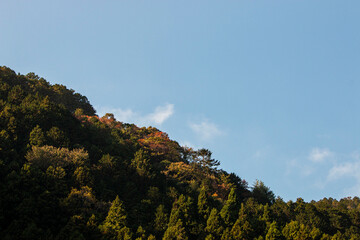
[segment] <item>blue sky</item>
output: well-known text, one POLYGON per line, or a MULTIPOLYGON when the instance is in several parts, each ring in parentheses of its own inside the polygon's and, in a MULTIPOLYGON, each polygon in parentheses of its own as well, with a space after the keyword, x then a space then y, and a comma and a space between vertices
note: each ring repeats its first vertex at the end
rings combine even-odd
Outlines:
POLYGON ((295 200, 299 196, 308 201, 329 197, 337 198, 360 195, 360 93, 360 27, 360 2, 353 0, 343 1, 323 0, 225 1, 32 1, 4 0, 0 2, 0 65, 5 65, 23 74, 34 72, 53 83, 61 83, 87 96, 100 115, 112 111, 118 120, 135 123, 141 126, 153 125, 168 133, 170 137, 182 144, 198 148, 209 148, 225 170, 236 173, 252 185, 256 179, 260 179, 284 200, 295 200))

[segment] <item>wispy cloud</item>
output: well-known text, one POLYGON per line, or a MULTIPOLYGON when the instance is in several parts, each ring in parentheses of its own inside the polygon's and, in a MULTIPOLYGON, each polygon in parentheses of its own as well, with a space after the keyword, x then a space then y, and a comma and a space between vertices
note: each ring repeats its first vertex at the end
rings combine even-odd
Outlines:
POLYGON ((114 108, 104 107, 100 107, 98 110, 100 117, 106 113, 113 113, 116 119, 119 121, 130 123, 134 123, 141 126, 152 125, 161 125, 174 114, 174 104, 166 104, 162 106, 157 106, 153 112, 148 114, 144 115, 138 112, 136 112, 131 109, 114 108))
POLYGON ((189 125, 192 130, 203 140, 207 141, 212 139, 218 136, 220 136, 224 134, 214 123, 207 121, 209 120, 205 120, 199 123, 190 123, 189 125))
POLYGON ((341 164, 339 164, 334 166, 329 170, 327 178, 327 182, 330 182, 345 178, 348 178, 356 180, 351 182, 353 183, 353 184, 344 190, 344 194, 353 195, 351 196, 360 195, 360 160, 358 159, 354 159, 356 160, 352 162, 348 162, 341 164))
POLYGON ((318 163, 323 162, 328 158, 333 156, 333 153, 329 150, 325 148, 323 149, 317 148, 313 148, 315 149, 312 149, 309 155, 309 159, 313 162, 318 163))
POLYGON ((345 154, 331 151, 327 148, 313 148, 308 155, 299 156, 286 162, 285 175, 294 177, 294 174, 304 179, 305 181, 311 178, 312 180, 313 187, 323 190, 333 185, 338 185, 338 181, 343 187, 344 185, 342 192, 335 192, 333 193, 335 197, 353 196, 360 195, 360 153, 356 151, 349 154, 345 154))
POLYGON ((155 111, 144 118, 147 120, 147 121, 155 123, 160 125, 170 117, 174 112, 174 105, 172 104, 167 104, 164 106, 160 106, 156 107, 155 111))
POLYGON ((305 177, 309 176, 315 172, 315 168, 310 164, 304 164, 304 162, 299 162, 299 160, 295 159, 289 160, 291 161, 286 162, 286 170, 285 174, 287 175, 291 175, 295 172, 299 174, 304 177, 305 177))
POLYGON ((336 180, 345 176, 346 177, 356 177, 359 175, 360 171, 360 162, 347 162, 345 163, 333 166, 329 171, 328 175, 328 179, 331 180, 336 180))

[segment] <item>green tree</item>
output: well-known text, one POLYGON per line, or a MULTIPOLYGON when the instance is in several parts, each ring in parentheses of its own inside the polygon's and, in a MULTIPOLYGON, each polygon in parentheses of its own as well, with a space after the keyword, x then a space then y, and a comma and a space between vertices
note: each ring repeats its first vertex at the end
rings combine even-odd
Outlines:
POLYGON ((265 205, 266 204, 273 204, 275 201, 275 196, 273 192, 271 191, 269 187, 265 186, 265 184, 261 181, 257 180, 253 187, 252 192, 253 197, 260 203, 265 205))
POLYGON ((217 166, 221 165, 219 161, 212 158, 212 153, 210 150, 206 149, 200 149, 197 151, 193 152, 193 162, 198 165, 204 170, 208 173, 209 173, 214 170, 216 171, 217 166))
POLYGON ((253 235, 253 230, 251 225, 250 224, 249 219, 246 213, 245 212, 244 204, 241 204, 241 207, 238 219, 236 221, 231 230, 231 235, 233 239, 237 240, 248 239, 252 239, 253 235))
POLYGON ((61 130, 57 127, 52 127, 46 134, 50 145, 58 147, 68 147, 68 146, 70 142, 66 135, 64 131, 61 130))
POLYGON ((198 203, 197 203, 199 215, 203 217, 205 219, 207 219, 209 216, 210 211, 208 198, 206 192, 205 187, 203 186, 200 191, 199 195, 198 196, 198 203))
POLYGON ((228 198, 220 212, 220 214, 224 222, 227 226, 229 226, 233 225, 236 219, 237 215, 237 211, 238 211, 236 195, 235 190, 236 189, 232 188, 228 196, 228 198))
POLYGON ((207 221, 207 225, 206 226, 205 231, 209 233, 213 236, 220 237, 224 229, 223 229, 220 216, 219 215, 218 210, 215 208, 213 208, 207 221))
POLYGON ((131 162, 131 165, 136 171, 140 176, 147 177, 152 177, 150 160, 147 153, 141 149, 135 153, 134 158, 131 162))
POLYGON ((29 142, 31 146, 40 146, 44 145, 45 141, 46 141, 45 136, 42 130, 38 124, 30 133, 29 142))
POLYGON ((163 240, 187 240, 188 238, 185 229, 181 220, 182 219, 178 219, 175 224, 169 225, 169 226, 165 232, 163 238, 163 240))
POLYGON ((283 228, 282 233, 285 238, 289 240, 294 240, 311 239, 311 231, 308 227, 303 224, 301 224, 297 221, 291 221, 290 223, 286 224, 287 225, 283 228))
POLYGON ((162 204, 158 206, 155 213, 154 228, 158 233, 162 233, 166 230, 168 221, 168 215, 165 211, 164 204, 163 206, 162 204))
POLYGON ((221 236, 221 240, 227 240, 232 239, 231 236, 231 232, 230 228, 226 227, 221 236))
POLYGON ((277 226, 276 222, 274 221, 270 226, 265 239, 268 240, 278 240, 282 239, 282 235, 277 226))
POLYGON ((130 234, 126 233, 128 232, 125 228, 126 228, 127 220, 126 212, 124 208, 123 202, 120 200, 118 196, 117 196, 113 202, 108 212, 108 214, 102 226, 101 227, 103 231, 103 232, 108 233, 111 235, 118 235, 118 234, 126 236, 130 234))

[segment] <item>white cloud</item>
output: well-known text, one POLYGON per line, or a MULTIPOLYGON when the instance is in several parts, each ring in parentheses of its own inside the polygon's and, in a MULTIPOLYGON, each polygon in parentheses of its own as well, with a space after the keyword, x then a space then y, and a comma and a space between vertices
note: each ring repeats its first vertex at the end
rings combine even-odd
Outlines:
POLYGON ((345 162, 347 163, 337 165, 332 167, 329 171, 328 175, 328 179, 331 180, 336 180, 343 177, 353 177, 358 178, 359 182, 360 180, 360 162, 345 162))
POLYGON ((346 178, 348 178, 351 183, 347 188, 344 188, 344 192, 343 194, 350 196, 360 195, 360 156, 358 152, 355 152, 346 156, 350 157, 347 162, 341 164, 337 164, 332 167, 329 171, 327 177, 327 182, 337 181, 346 178))
POLYGON ((356 181, 352 181, 353 184, 347 188, 344 189, 344 193, 342 194, 345 194, 349 196, 359 196, 360 194, 360 161, 355 161, 357 162, 348 162, 343 164, 337 165, 331 168, 328 174, 328 182, 338 180, 342 178, 351 178, 355 180, 356 181))
POLYGON ((326 158, 332 157, 333 155, 333 153, 327 149, 313 148, 309 155, 309 159, 313 162, 317 163, 324 162, 326 158))
POLYGON ((301 156, 290 160, 286 162, 285 175, 293 177, 294 174, 306 180, 312 179, 313 187, 322 191, 336 186, 337 190, 333 194, 333 196, 343 197, 360 195, 360 153, 355 151, 355 152, 348 154, 335 153, 325 148, 322 149, 318 148, 313 148, 307 156, 301 156), (342 190, 338 191, 338 189, 341 184, 342 190))
POLYGON ((174 112, 174 105, 172 104, 167 104, 164 106, 160 106, 156 107, 155 111, 144 118, 146 119, 150 122, 152 122, 160 125, 171 116, 174 112))
POLYGON ((105 113, 113 113, 116 119, 123 122, 131 122, 132 120, 137 118, 137 115, 133 110, 129 109, 124 109, 126 110, 121 109, 117 108, 119 109, 103 109, 101 110, 106 110, 101 112, 105 112, 99 116, 106 114, 105 113))
POLYGON ((129 123, 134 123, 140 126, 149 125, 159 125, 163 124, 166 120, 174 114, 174 105, 172 104, 166 104, 163 106, 159 106, 155 108, 154 112, 144 115, 141 114, 130 109, 113 108, 103 107, 98 108, 99 116, 103 116, 106 113, 113 113, 115 117, 118 121, 129 123))
POLYGON ((207 141, 213 139, 213 138, 218 136, 223 135, 223 133, 215 124, 210 122, 207 120, 206 120, 199 123, 191 123, 189 124, 191 129, 203 140, 207 141))

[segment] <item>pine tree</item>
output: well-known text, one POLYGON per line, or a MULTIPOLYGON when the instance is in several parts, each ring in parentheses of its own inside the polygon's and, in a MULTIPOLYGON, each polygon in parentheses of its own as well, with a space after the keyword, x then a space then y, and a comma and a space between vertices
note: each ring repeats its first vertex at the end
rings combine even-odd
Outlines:
POLYGON ((205 229, 205 231, 213 235, 214 236, 219 237, 223 231, 223 228, 221 224, 221 220, 218 212, 216 208, 213 208, 207 221, 207 225, 205 229))
POLYGON ((277 229, 277 225, 276 222, 272 222, 270 226, 268 231, 266 235, 266 240, 277 240, 282 239, 282 235, 278 228, 277 229))
POLYGON ((198 196, 198 201, 197 205, 198 207, 198 211, 199 215, 206 219, 209 217, 210 210, 209 208, 209 204, 206 192, 205 187, 203 186, 200 191, 200 192, 198 196))
POLYGON ((169 225, 164 235, 163 240, 186 240, 189 238, 186 236, 186 232, 182 222, 181 219, 178 219, 175 225, 169 225))
POLYGON ((231 232, 230 228, 226 228, 223 232, 221 236, 221 240, 227 240, 232 239, 231 236, 231 232))
POLYGON ((147 152, 146 152, 141 149, 135 153, 134 158, 135 159, 131 160, 131 165, 136 171, 140 176, 147 177, 152 177, 150 160, 147 155, 147 152))
POLYGON ((231 230, 231 234, 232 238, 237 240, 238 238, 239 240, 246 239, 252 239, 253 230, 250 224, 247 214, 245 213, 244 204, 241 204, 241 207, 238 219, 237 220, 233 226, 231 230))
POLYGON ((236 220, 236 214, 238 210, 237 207, 237 202, 235 190, 236 189, 232 188, 228 196, 228 198, 225 204, 222 209, 221 208, 220 214, 224 222, 227 226, 229 226, 233 225, 235 220, 236 220))
POLYGON ((123 235, 128 235, 127 231, 124 231, 127 229, 122 229, 126 227, 126 212, 124 208, 123 203, 119 198, 118 196, 117 196, 114 201, 113 201, 103 225, 102 224, 101 229, 106 233, 108 233, 112 235, 116 234, 117 235, 121 233, 123 235))
POLYGON ((30 133, 29 142, 31 146, 40 146, 44 145, 45 141, 46 141, 45 136, 42 130, 38 124, 30 133))
POLYGON ((161 233, 165 231, 167 227, 168 219, 168 215, 165 211, 164 205, 160 204, 156 210, 154 224, 154 228, 156 232, 161 233))

